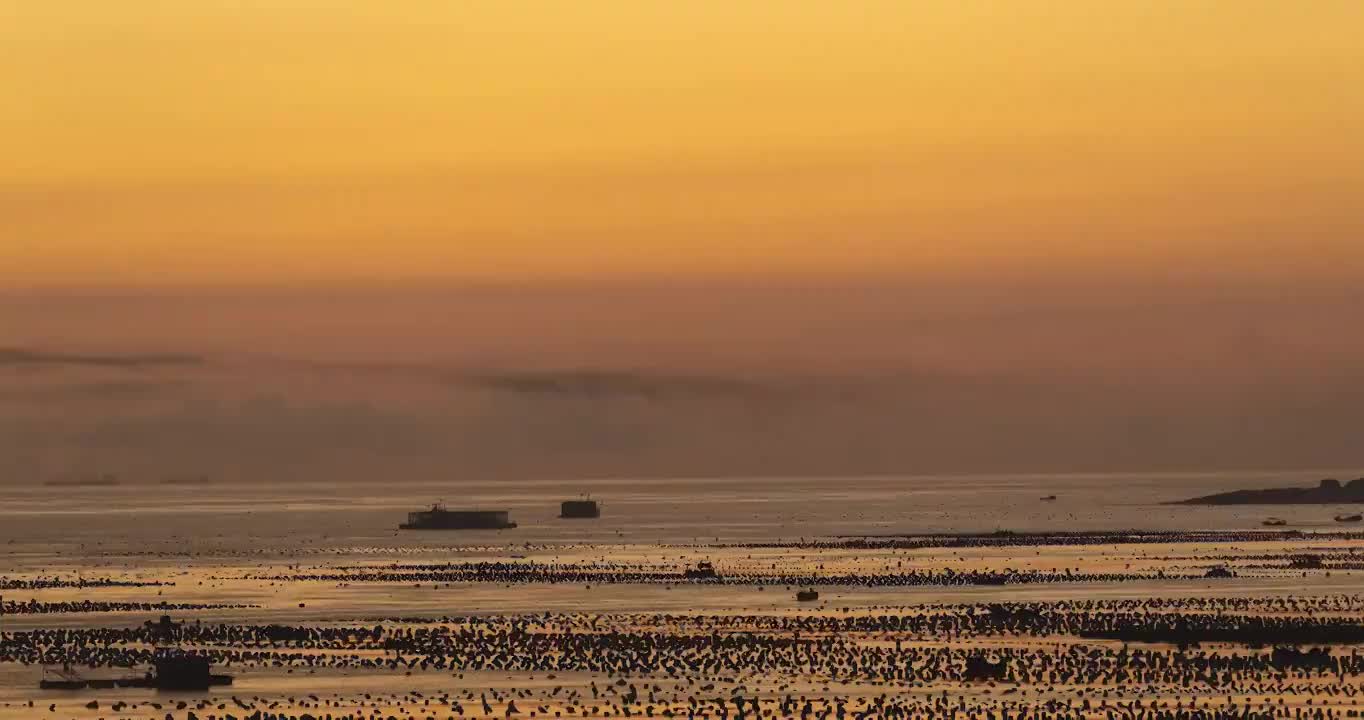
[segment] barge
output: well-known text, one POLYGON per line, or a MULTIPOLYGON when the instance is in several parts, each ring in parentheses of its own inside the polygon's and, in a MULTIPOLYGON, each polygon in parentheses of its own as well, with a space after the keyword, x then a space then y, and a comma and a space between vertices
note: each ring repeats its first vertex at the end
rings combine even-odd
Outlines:
POLYGON ((588 499, 567 500, 561 503, 561 511, 560 518, 571 519, 595 519, 600 517, 601 513, 600 505, 596 501, 588 499))
POLYGON ((409 513, 407 522, 400 524, 398 529, 407 530, 450 530, 473 529, 483 530, 496 529, 508 529, 517 527, 516 523, 510 521, 508 510, 447 510, 444 505, 437 503, 429 510, 409 513))

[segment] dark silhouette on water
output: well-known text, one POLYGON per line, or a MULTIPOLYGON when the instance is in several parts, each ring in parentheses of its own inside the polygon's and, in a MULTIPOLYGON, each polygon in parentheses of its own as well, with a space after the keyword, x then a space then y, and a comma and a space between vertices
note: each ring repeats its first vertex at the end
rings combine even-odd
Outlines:
POLYGON ((153 669, 141 676, 110 678, 83 678, 66 665, 59 670, 49 670, 39 684, 40 689, 53 690, 140 688, 175 691, 207 691, 210 687, 232 685, 232 676, 212 673, 209 657, 200 654, 175 651, 162 653, 152 660, 153 669))
POLYGON ((1298 554, 1290 557, 1289 567, 1295 569, 1320 569, 1324 567, 1323 559, 1320 555, 1312 554, 1298 554))
POLYGON ((1237 505, 1328 504, 1364 503, 1364 478, 1360 478, 1343 485, 1336 479, 1324 479, 1315 487, 1276 488, 1256 490, 1240 490, 1199 497, 1171 503, 1189 505, 1237 505))
POLYGON ((207 690, 210 686, 231 685, 232 677, 225 675, 215 675, 210 672, 210 663, 207 657, 194 654, 175 654, 160 656, 155 662, 154 687, 164 690, 207 690))
POLYGON ((1302 668, 1313 669, 1324 669, 1331 668, 1333 664, 1330 652, 1323 648, 1318 648, 1307 651, 1303 651, 1290 647, 1276 647, 1271 654, 1271 664, 1278 669, 1302 668))
POLYGON ((1007 663, 999 659, 992 659, 982 655, 973 655, 966 658, 966 664, 962 674, 962 679, 968 682, 991 681, 1002 681, 1006 679, 1008 671, 1007 663))
POLYGON ((407 522, 398 527, 404 530, 445 530, 468 529, 508 529, 517 527, 516 523, 509 521, 509 512, 504 510, 448 510, 441 504, 437 503, 428 511, 421 511, 409 513, 407 522))
POLYGON ((143 625, 153 632, 157 642, 162 643, 171 643, 177 640, 183 623, 175 623, 169 615, 163 615, 156 621, 148 621, 143 625))
POLYGON ((594 519, 600 517, 600 506, 596 501, 589 499, 580 499, 578 500, 570 500, 561 502, 561 510, 560 517, 567 519, 594 519))
POLYGON ((712 563, 705 561, 701 561, 693 568, 688 568, 683 572, 683 577, 687 579, 717 579, 720 577, 712 563))

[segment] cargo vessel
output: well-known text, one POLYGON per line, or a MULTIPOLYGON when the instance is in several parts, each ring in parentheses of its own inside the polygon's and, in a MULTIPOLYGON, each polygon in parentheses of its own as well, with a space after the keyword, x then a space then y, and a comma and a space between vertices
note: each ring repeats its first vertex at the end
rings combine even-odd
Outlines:
POLYGON ((596 501, 588 499, 581 499, 577 500, 570 500, 561 502, 561 513, 559 517, 569 519, 592 519, 599 518, 601 513, 600 506, 596 501))
POLYGON ((509 521, 509 510, 447 510, 444 505, 437 503, 428 510, 409 513, 407 522, 400 524, 399 528, 405 530, 449 530, 472 529, 508 529, 517 527, 516 523, 509 521))

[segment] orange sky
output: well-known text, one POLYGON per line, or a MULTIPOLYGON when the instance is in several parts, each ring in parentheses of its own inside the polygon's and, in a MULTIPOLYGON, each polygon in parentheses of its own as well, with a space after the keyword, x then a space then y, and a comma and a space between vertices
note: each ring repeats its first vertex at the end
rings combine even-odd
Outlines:
POLYGON ((1357 277, 1364 264, 1364 4, 1354 0, 999 2, 940 0, 445 1, 295 0, 54 0, 0 5, 0 285, 14 287, 353 282, 431 279, 756 273, 769 275, 929 273, 976 268, 1045 268, 1052 273, 1188 268, 1324 279, 1357 277))

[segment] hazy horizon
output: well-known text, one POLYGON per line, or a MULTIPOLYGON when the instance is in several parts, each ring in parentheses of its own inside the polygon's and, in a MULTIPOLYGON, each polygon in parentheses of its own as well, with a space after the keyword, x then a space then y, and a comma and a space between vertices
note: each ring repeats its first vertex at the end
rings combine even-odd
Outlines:
POLYGON ((1364 334, 1356 331, 1364 297, 1364 2, 1324 0, 1306 8, 1273 0, 1032 4, 916 0, 684 2, 466 0, 462 2, 68 0, 12 3, 0 11, 0 90, 14 100, 0 119, 0 419, 0 480, 78 472, 271 476, 720 474, 1364 467, 1364 334))
POLYGON ((184 475, 317 479, 643 476, 1342 468, 1364 465, 1355 430, 1364 419, 1364 339, 1347 329, 1364 296, 1358 288, 1322 287, 1289 295, 1265 284, 1117 284, 1100 293, 1089 283, 871 280, 741 283, 731 280, 464 287, 100 293, 9 293, 0 304, 0 322, 8 329, 0 356, 0 420, 9 481, 106 472, 145 477, 184 475))

